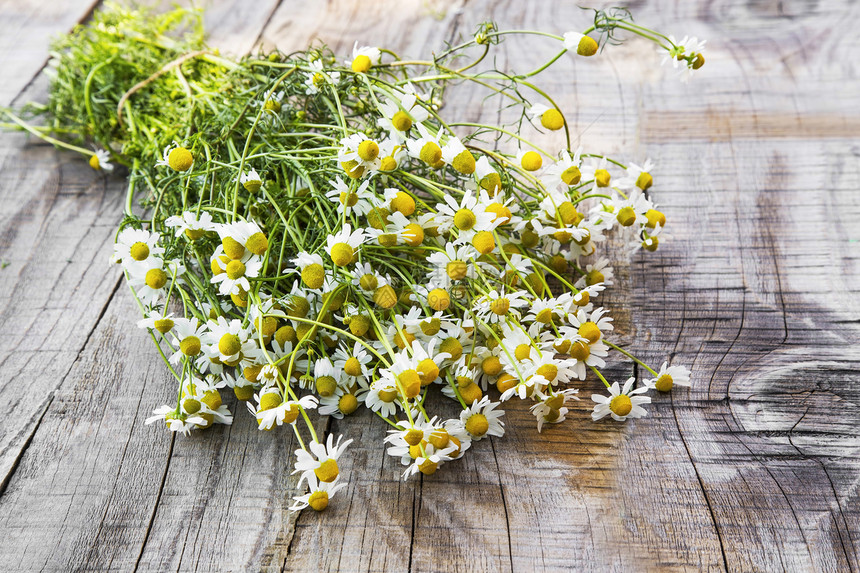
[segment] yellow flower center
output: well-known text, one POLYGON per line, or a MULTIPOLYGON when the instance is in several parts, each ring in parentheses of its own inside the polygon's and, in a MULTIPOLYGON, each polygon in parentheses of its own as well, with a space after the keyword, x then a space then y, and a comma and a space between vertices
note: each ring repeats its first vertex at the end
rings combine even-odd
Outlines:
POLYGON ((372 66, 372 62, 369 56, 362 54, 355 57, 351 65, 352 70, 357 73, 364 73, 368 71, 372 66))
POLYGON ((465 427, 466 430, 470 435, 478 437, 485 435, 489 428, 489 423, 485 415, 477 413, 470 416, 466 422, 465 427))
POLYGON ((392 118, 392 125, 399 131, 403 132, 407 131, 411 128, 413 123, 412 120, 408 114, 401 110, 395 113, 392 118))
POLYGON ((597 52, 598 48, 598 43, 593 39, 588 36, 583 36, 580 40, 577 47, 577 54, 588 57, 593 55, 597 52))
POLYGON ((479 253, 486 255, 492 252, 495 248, 495 240, 492 233, 489 231, 478 231, 473 238, 472 244, 479 253))
POLYGON ((437 143, 430 141, 424 144, 420 151, 419 158, 429 165, 434 167, 442 160, 442 153, 441 149, 437 143))
POLYGON ((199 338, 195 336, 189 336, 180 341, 180 350, 184 355, 189 356, 196 356, 200 353, 201 349, 201 342, 199 338))
POLYGON ((501 372, 502 368, 502 364, 498 357, 494 356, 491 356, 486 358, 482 361, 481 366, 483 373, 489 376, 497 376, 501 372))
POLYGON ((518 345, 515 349, 514 353, 516 359, 521 361, 526 359, 530 357, 531 351, 531 345, 524 343, 518 345))
POLYGON ((168 276, 163 270, 156 268, 148 270, 145 276, 145 284, 149 287, 155 290, 161 289, 166 284, 168 276))
POLYGON ((529 151, 522 155, 521 164, 522 168, 527 171, 536 171, 541 168, 542 164, 542 158, 540 154, 535 151, 529 151))
POLYGON ((589 341, 592 344, 598 341, 601 337, 601 331, 595 322, 587 321, 580 325, 578 329, 578 334, 589 341))
POLYGON ((101 168, 99 159, 97 155, 94 154, 90 157, 89 161, 89 165, 95 170, 100 170, 101 168))
POLYGON ((314 473, 320 481, 328 483, 332 482, 339 476, 339 469, 336 460, 329 458, 321 463, 319 467, 314 470, 314 473))
POLYGON ((241 349, 241 340, 236 334, 227 333, 220 338, 218 346, 220 353, 225 356, 232 356, 238 354, 241 349))
POLYGON ((449 439, 449 435, 447 431, 443 428, 438 428, 433 431, 430 435, 428 439, 429 443, 433 445, 436 449, 440 449, 444 448, 448 445, 449 439))
POLYGON ((655 383, 655 387, 658 391, 663 392, 669 392, 672 388, 674 383, 672 376, 667 374, 663 374, 657 379, 655 383))
POLYGON ((419 373, 415 370, 409 369, 402 372, 398 377, 398 379, 403 389, 405 396, 410 399, 413 398, 419 394, 421 386, 421 381, 419 373))
POLYGON ((446 272, 449 278, 453 280, 462 280, 467 275, 468 267, 464 261, 458 260, 454 260, 447 263, 446 268, 446 272))
POLYGON ((323 491, 319 490, 321 491, 316 491, 311 494, 308 500, 309 506, 316 511, 322 511, 326 509, 328 505, 329 501, 329 496, 327 491, 323 491))
POLYGON ((241 259, 245 253, 245 247, 240 243, 231 237, 227 236, 222 240, 222 244, 225 254, 231 259, 241 259))
POLYGON ((276 407, 280 405, 283 401, 280 393, 276 392, 270 392, 261 396, 258 411, 265 411, 276 407))
POLYGON ((168 153, 168 165, 173 169, 180 172, 186 172, 192 165, 193 161, 193 157, 190 151, 183 147, 176 147, 168 153))
POLYGON ((169 318, 162 318, 154 321, 154 328, 160 332, 160 333, 165 334, 171 330, 175 324, 173 320, 169 318))
POLYGON ((427 296, 428 305, 435 311, 442 311, 448 308, 450 304, 450 296, 446 290, 439 288, 437 288, 430 291, 427 296))
POLYGON ((480 185, 482 189, 486 190, 489 196, 493 198, 501 188, 501 178, 499 174, 495 172, 491 172, 483 177, 480 182, 480 185))
POLYGON ((370 328, 370 319, 366 316, 362 315, 352 316, 349 324, 349 328, 351 333, 356 336, 364 336, 370 328))
POLYGON ((636 214, 634 209, 629 206, 625 206, 619 210, 616 216, 617 221, 624 227, 628 227, 634 224, 636 219, 636 214))
POLYGON ((600 283, 605 282, 605 277, 603 273, 596 269, 593 269, 586 274, 586 284, 590 286, 600 283))
POLYGON ((209 408, 213 410, 217 410, 222 404, 222 400, 220 394, 217 390, 210 390, 205 393, 201 401, 206 404, 209 408))
POLYGON ((375 290, 378 286, 378 281, 377 277, 373 274, 368 273, 363 275, 359 278, 359 284, 362 289, 369 291, 375 290))
POLYGON ((360 158, 365 161, 373 161, 379 156, 379 146, 374 140, 364 140, 358 145, 357 152, 360 158))
POLYGON ((388 156, 383 158, 382 158, 380 166, 380 171, 394 171, 397 167, 397 163, 396 159, 392 156, 388 156))
POLYGON ((187 399, 183 402, 183 407, 188 414, 194 414, 200 411, 201 405, 199 401, 195 399, 191 398, 187 399))
POLYGON ((354 255, 354 250, 349 244, 341 242, 332 246, 331 251, 331 257, 334 264, 340 267, 345 267, 351 263, 354 255))
POLYGON ((541 124, 547 129, 555 131, 564 127, 564 118, 560 111, 554 108, 548 110, 541 115, 541 124))
POLYGON ((333 377, 329 376, 321 376, 315 380, 315 386, 317 391, 320 396, 327 397, 333 395, 337 386, 337 383, 333 377))
POLYGON ((492 213, 495 215, 493 222, 497 221, 501 221, 503 223, 510 222, 511 218, 511 212, 509 208, 499 203, 492 203, 486 207, 485 211, 492 213))
POLYGON ((647 172, 642 171, 639 175, 636 181, 635 185, 644 191, 651 187, 653 183, 653 177, 647 172))
POLYGON ((539 235, 533 231, 526 229, 521 234, 521 241, 523 246, 529 249, 534 248, 538 244, 539 240, 539 235))
POLYGON ((320 72, 318 72, 314 74, 312 78, 312 82, 315 87, 319 87, 323 84, 324 84, 326 78, 324 74, 320 72))
POLYGON ((476 164, 475 158, 469 150, 463 150, 453 158, 452 167, 458 172, 465 175, 470 175, 475 172, 476 164))
POLYGON ((646 226, 653 229, 659 224, 662 227, 664 227, 666 223, 666 219, 665 215, 661 212, 654 209, 651 209, 646 212, 646 217, 648 220, 646 226))
POLYGON ((535 318, 536 321, 542 324, 548 324, 552 321, 553 315, 552 310, 548 308, 545 308, 536 313, 535 318))
POLYGON ((542 364, 536 371, 537 374, 543 376, 548 382, 553 382, 558 374, 558 367, 553 364, 542 364))
POLYGON ((410 428, 404 436, 404 441, 411 446, 416 446, 423 440, 424 436, 424 431, 414 428, 410 428))
POLYGON ((146 259, 150 254, 150 250, 147 244, 143 242, 136 242, 131 246, 130 251, 130 257, 136 261, 142 261, 146 259))
POLYGON ((440 346, 440 352, 450 354, 451 356, 450 361, 457 361, 462 355, 463 349, 462 345, 457 338, 449 337, 442 342, 440 346))
POLYGON ((378 392, 378 396, 381 401, 385 403, 390 403, 396 398, 397 394, 396 390, 392 389, 383 389, 378 392))
POLYGON ((477 222, 477 217, 470 209, 462 208, 456 212, 453 218, 453 222, 456 228, 463 231, 471 230, 477 222))
POLYGON ((390 206, 392 210, 398 211, 407 217, 411 215, 415 212, 416 206, 414 199, 408 194, 400 190, 390 202, 390 206))
POLYGON ((383 285, 374 292, 373 299, 375 304, 385 309, 393 308, 398 303, 398 298, 393 288, 389 285, 383 285))
POLYGON ((338 408, 344 415, 349 415, 355 412, 358 407, 358 401, 356 397, 352 394, 345 394, 338 400, 338 408))
POLYGON ((578 239, 572 239, 576 244, 580 246, 586 246, 591 239, 590 231, 586 229, 584 233, 582 233, 578 239))
POLYGON ((656 251, 658 247, 659 241, 658 237, 647 237, 642 243, 642 247, 646 250, 652 252, 656 251))
POLYGON ((564 201, 557 207, 558 214, 564 224, 572 226, 577 224, 581 221, 583 217, 576 209, 572 202, 568 201, 564 201))
POLYGON ((496 387, 499 392, 503 393, 513 387, 517 384, 517 379, 511 375, 506 373, 502 373, 499 377, 496 382, 496 387))
POLYGON ((415 247, 421 245, 424 239, 424 232, 421 226, 415 223, 409 223, 404 229, 403 234, 406 244, 415 247))
POLYGON ((340 192, 339 199, 340 203, 348 207, 352 207, 356 205, 359 199, 358 195, 353 192, 340 192))
POLYGON ((595 180, 598 187, 608 187, 610 182, 611 177, 609 172, 604 169, 599 169, 595 171, 595 180))
POLYGON ((349 376, 356 377, 362 375, 362 367, 360 361, 355 357, 351 357, 345 361, 344 366, 344 372, 349 376))
POLYGON ((562 180, 566 185, 571 186, 575 185, 579 183, 581 179, 581 173, 580 169, 576 166, 571 166, 566 169, 562 172, 561 177, 562 180))
POLYGON ((590 347, 587 342, 581 341, 575 341, 571 346, 569 352, 572 357, 580 361, 585 361, 590 355, 590 347))
POLYGON ((573 301, 578 307, 583 307, 589 304, 590 300, 590 295, 588 291, 583 291, 579 292, 573 296, 573 301))
POLYGON ((264 102, 264 111, 271 112, 277 114, 282 110, 282 106, 280 102, 275 100, 269 99, 264 102))
POLYGON ((243 401, 247 401, 252 398, 254 393, 254 389, 253 385, 248 385, 246 386, 235 386, 233 390, 235 395, 238 400, 243 401))
POLYGON ((618 395, 611 400, 610 405, 610 410, 618 416, 623 417, 628 415, 632 410, 632 403, 630 399, 627 395, 618 395))
POLYGON ((431 383, 437 379, 439 375, 439 369, 436 363, 431 358, 427 358, 420 361, 417 365, 416 369, 421 381, 421 385, 425 386, 431 383))
POLYGON ((420 327, 423 333, 428 336, 434 336, 440 331, 441 327, 441 320, 438 318, 432 318, 428 320, 424 320, 420 323, 420 327))
POLYGON ((387 248, 394 247, 397 243, 397 235, 392 233, 386 233, 378 235, 377 240, 380 245, 387 248))
POLYGON ((510 307, 510 300, 507 298, 498 298, 490 303, 490 311, 497 315, 502 316, 506 315, 509 311, 510 307))
POLYGON ((389 222, 390 211, 387 208, 379 207, 370 211, 367 215, 367 220, 371 227, 382 231, 389 222))
POLYGON ((353 179, 360 179, 365 172, 365 167, 354 160, 351 160, 346 162, 342 162, 341 165, 344 170, 349 177, 353 179))
POLYGON ((464 385, 460 385, 460 393, 465 403, 470 405, 476 401, 481 399, 482 395, 482 391, 478 385, 471 381, 464 385))
POLYGON ((245 245, 249 251, 256 255, 263 255, 268 249, 268 241, 266 236, 261 232, 256 232, 249 237, 246 242, 245 245))
POLYGON ((226 267, 226 273, 229 279, 234 280, 244 276, 246 269, 245 265, 239 260, 231 260, 226 267))
POLYGON ((572 343, 566 339, 559 339, 554 342, 553 347, 555 351, 561 354, 568 354, 572 343))

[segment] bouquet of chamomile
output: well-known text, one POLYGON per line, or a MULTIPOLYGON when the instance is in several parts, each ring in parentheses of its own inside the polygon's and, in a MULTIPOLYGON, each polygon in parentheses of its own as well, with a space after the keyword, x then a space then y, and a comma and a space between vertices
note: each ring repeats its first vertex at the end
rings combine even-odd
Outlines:
POLYGON ((4 111, 11 125, 85 156, 94 170, 107 171, 121 163, 128 171, 127 200, 111 258, 122 270, 142 316, 137 325, 151 338, 176 387, 176 400, 158 408, 147 421, 185 435, 234 420, 226 400, 255 419, 260 430, 294 432, 299 445, 293 467, 309 490, 292 507, 322 510, 345 484, 337 463, 352 440, 318 435, 311 416, 346 417, 365 407, 389 426, 384 448, 405 468, 404 477, 433 474, 443 465, 461 458, 486 437, 504 435, 502 403, 512 399, 528 400, 539 431, 564 420, 578 383, 591 373, 606 385, 606 394, 592 394, 594 421, 608 416, 620 422, 645 415, 650 393, 691 383, 687 368, 665 364, 657 371, 608 339, 614 329, 610 312, 600 304, 601 294, 614 283, 610 259, 634 250, 655 251, 665 239, 666 218, 649 197, 652 163, 632 164, 572 146, 564 111, 532 79, 560 58, 594 56, 625 32, 651 40, 685 79, 704 65, 703 42, 666 36, 635 23, 626 9, 596 11, 587 30, 562 34, 500 30, 492 23, 481 23, 474 35, 426 60, 407 60, 381 47, 355 45, 350 58, 337 57, 322 46, 291 54, 275 52, 229 60, 205 44, 200 11, 179 8, 164 12, 108 5, 54 46, 49 104, 4 111), (538 35, 559 43, 557 56, 526 74, 482 68, 496 45, 511 36, 538 35), (517 117, 504 125, 477 124, 442 115, 444 89, 473 82, 517 117), (610 382, 601 372, 611 351, 633 359, 652 375, 647 379, 610 382), (544 132, 564 130, 567 147, 551 150, 520 135, 529 123, 544 132), (435 415, 426 397, 439 392, 459 406, 457 417, 435 415), (617 254, 606 249, 611 234, 617 254))

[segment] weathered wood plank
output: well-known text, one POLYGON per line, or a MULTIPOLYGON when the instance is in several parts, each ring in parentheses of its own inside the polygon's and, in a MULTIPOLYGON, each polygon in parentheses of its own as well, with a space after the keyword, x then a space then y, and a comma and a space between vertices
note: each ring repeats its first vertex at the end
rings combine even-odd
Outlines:
MULTIPOLYGON (((20 373, 1 389, 13 415, 0 428, 23 433, 8 438, 11 466, 32 437, 0 501, 0 556, 23 569, 62 569, 441 570, 614 569, 859 570, 858 421, 857 244, 860 176, 854 155, 857 81, 852 67, 859 45, 851 27, 859 8, 850 2, 833 2, 825 12, 799 3, 671 3, 662 1, 636 8, 637 19, 669 31, 709 37, 708 65, 689 87, 667 79, 643 42, 608 50, 595 60, 564 59, 541 83, 568 110, 573 130, 591 149, 658 158, 654 195, 669 216, 673 238, 654 255, 638 256, 631 265, 632 287, 611 292, 612 305, 631 305, 634 331, 623 340, 659 363, 668 353, 694 369, 694 389, 656 397, 648 418, 621 426, 588 420, 590 384, 566 423, 537 434, 525 404, 506 404, 508 435, 476 444, 474 454, 428 478, 401 483, 399 465, 383 453, 384 424, 365 413, 331 425, 357 440, 341 465, 351 484, 323 515, 310 512, 290 516, 289 455, 294 446, 288 437, 262 434, 241 414, 236 425, 174 442, 159 429, 140 425, 149 408, 168 400, 172 387, 133 325, 134 313, 124 289, 115 294, 103 265, 120 207, 107 191, 85 188, 83 199, 52 190, 27 208, 0 200, 10 210, 0 221, 7 253, 51 251, 49 271, 35 253, 0 273, 0 292, 12 292, 2 325, 30 325, 11 344, 6 366, 20 373), (60 388, 48 406, 20 396, 36 379, 36 400, 60 388), (65 303, 64 282, 80 284, 65 303), (77 262, 64 268, 59 262, 65 253, 77 262), (54 351, 52 333, 68 345, 54 351), (62 300, 57 316, 45 313, 62 300), (85 308, 86 293, 97 307, 85 308)), ((490 16, 503 27, 536 27, 560 32, 585 25, 586 16, 574 7, 510 2, 383 2, 361 5, 343 0, 326 6, 281 4, 235 12, 220 2, 208 17, 224 51, 248 51, 257 39, 290 51, 319 36, 341 55, 358 39, 419 57, 490 16)), ((57 155, 35 145, 28 153, 43 153, 40 171, 9 170, 21 158, 10 153, 0 176, 15 174, 3 188, 10 197, 20 180, 43 188, 57 155)), ((444 113, 472 119, 495 119, 493 103, 482 105, 476 90, 457 87, 444 113)), ((550 42, 502 45, 497 65, 525 69, 554 48, 550 42)), ((61 179, 90 180, 79 163, 63 165, 61 179)), ((631 370, 621 362, 611 373, 620 380, 631 370)))

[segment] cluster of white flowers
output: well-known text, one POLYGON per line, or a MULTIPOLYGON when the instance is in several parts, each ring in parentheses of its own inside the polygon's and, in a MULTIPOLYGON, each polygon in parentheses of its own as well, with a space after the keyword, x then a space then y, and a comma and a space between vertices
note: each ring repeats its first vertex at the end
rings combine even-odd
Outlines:
MULTIPOLYGON (((591 372, 608 388, 609 395, 592 394, 594 421, 610 415, 617 422, 646 415, 647 393, 690 384, 689 370, 666 364, 634 390, 635 380, 611 383, 600 373, 613 350, 649 367, 607 339, 614 321, 598 301, 615 276, 604 248, 610 233, 623 239, 628 251, 655 251, 665 238, 666 218, 650 197, 652 161, 624 166, 606 156, 565 149, 554 157, 520 137, 521 148, 508 153, 481 148, 471 137, 459 137, 436 118, 435 104, 411 83, 365 82, 368 97, 352 100, 338 86, 379 66, 381 51, 356 45, 347 68, 331 67, 321 58, 305 62, 293 87, 270 91, 251 108, 258 112, 252 128, 264 137, 306 117, 299 98, 321 98, 340 93, 336 105, 363 111, 343 122, 315 176, 298 167, 285 184, 272 184, 280 177, 264 152, 217 168, 230 168, 221 202, 206 202, 198 170, 208 161, 189 144, 172 143, 156 166, 167 182, 181 181, 183 196, 200 197, 197 206, 171 214, 150 230, 127 227, 118 234, 113 260, 122 265, 145 317, 138 325, 149 330, 179 382, 178 404, 159 407, 146 422, 164 421, 169 430, 183 433, 233 421, 220 392, 229 390, 245 404, 262 431, 289 425, 300 441, 294 469, 311 491, 295 498, 293 509, 324 509, 343 483, 337 462, 352 440, 319 441, 308 411, 341 419, 363 405, 390 425, 386 451, 406 466, 403 477, 434 474, 442 464, 461 458, 483 437, 504 435, 502 403, 516 397, 528 401, 538 429, 564 421, 582 383, 591 372), (428 414, 427 396, 434 388, 460 406, 459 415, 447 417, 428 414), (308 445, 301 441, 300 423, 312 435, 308 445)), ((536 128, 554 131, 565 127, 564 115, 556 106, 534 103, 523 111, 536 128)), ((586 35, 566 34, 565 47, 582 55, 594 55, 598 44, 586 35)))

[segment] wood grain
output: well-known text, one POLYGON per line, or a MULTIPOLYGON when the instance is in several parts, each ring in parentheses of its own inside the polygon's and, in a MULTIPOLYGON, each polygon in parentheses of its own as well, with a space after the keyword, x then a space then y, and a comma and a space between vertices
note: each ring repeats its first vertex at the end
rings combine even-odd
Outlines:
MULTIPOLYGON (((0 272, 0 321, 8 341, 0 355, 9 377, 0 388, 0 555, 9 570, 475 570, 620 570, 860 571, 860 377, 858 367, 860 212, 858 43, 853 27, 860 8, 852 2, 654 1, 632 5, 638 20, 671 33, 708 37, 707 64, 688 86, 674 80, 644 40, 609 49, 591 60, 564 58, 538 81, 567 112, 574 136, 588 147, 639 161, 656 158, 654 197, 668 216, 672 237, 654 254, 618 262, 619 285, 608 295, 612 307, 620 309, 621 341, 657 364, 667 357, 693 368, 693 388, 655 397, 647 418, 623 425, 590 422, 588 395, 600 386, 589 381, 567 422, 538 434, 525 404, 507 403, 507 436, 477 443, 473 454, 432 476, 403 483, 400 465, 383 453, 384 425, 366 413, 332 423, 329 430, 357 438, 342 465, 351 483, 325 513, 289 514, 291 437, 262 434, 241 414, 234 426, 175 441, 158 428, 141 425, 148 411, 169 398, 170 384, 134 324, 131 300, 106 262, 121 207, 121 180, 95 178, 83 162, 13 134, 0 138, 0 257, 11 264, 0 272)), ((244 3, 213 1, 207 20, 215 44, 234 54, 252 50, 260 42, 289 52, 317 38, 346 55, 355 40, 388 47, 404 55, 424 56, 491 17, 503 28, 535 28, 558 32, 586 27, 589 15, 566 3, 415 0, 244 3)), ((24 63, 5 69, 1 102, 15 98, 45 64, 44 35, 62 31, 89 12, 87 2, 37 17, 49 4, 31 0, 15 7, 18 20, 0 21, 26 41, 0 42, 0 51, 24 63)), ((452 88, 443 114, 473 121, 498 119, 497 106, 469 85, 452 88)), ((551 41, 501 44, 496 65, 522 71, 555 52, 551 41)), ((615 380, 643 371, 620 361, 610 371, 615 380)), ((46 83, 40 78, 19 99, 44 97, 46 83)))

